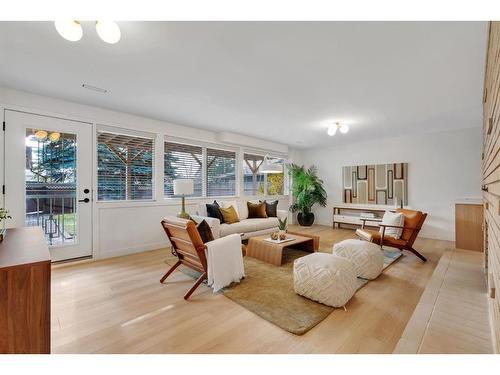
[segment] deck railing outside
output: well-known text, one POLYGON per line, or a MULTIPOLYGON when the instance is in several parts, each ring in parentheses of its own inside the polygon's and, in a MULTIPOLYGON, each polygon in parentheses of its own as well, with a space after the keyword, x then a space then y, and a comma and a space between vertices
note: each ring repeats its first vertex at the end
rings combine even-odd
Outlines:
POLYGON ((77 205, 76 198, 76 189, 60 191, 48 190, 30 190, 26 189, 26 213, 25 222, 26 226, 41 226, 44 232, 50 246, 65 245, 75 243, 77 232, 76 209, 77 205))

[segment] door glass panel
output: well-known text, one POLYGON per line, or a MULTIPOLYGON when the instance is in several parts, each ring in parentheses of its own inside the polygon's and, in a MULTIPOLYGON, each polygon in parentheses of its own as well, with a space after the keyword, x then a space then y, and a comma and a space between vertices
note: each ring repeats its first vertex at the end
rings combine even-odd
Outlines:
POLYGON ((26 197, 26 211, 25 222, 26 226, 41 226, 50 246, 57 246, 75 244, 77 240, 76 185, 76 135, 40 129, 27 129, 25 141, 26 151, 25 175, 26 197))

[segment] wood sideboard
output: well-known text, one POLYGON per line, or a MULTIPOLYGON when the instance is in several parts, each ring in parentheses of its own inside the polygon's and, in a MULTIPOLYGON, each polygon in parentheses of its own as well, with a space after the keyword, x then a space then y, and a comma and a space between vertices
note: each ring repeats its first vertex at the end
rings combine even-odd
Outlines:
MULTIPOLYGON (((368 205, 358 204, 349 204, 345 203, 343 204, 335 204, 333 207, 333 228, 341 228, 341 224, 350 228, 362 225, 361 216, 360 217, 361 212, 373 213, 376 220, 381 220, 386 210, 394 212, 395 208, 394 206, 382 205, 376 205, 372 204, 368 205)), ((374 222, 367 222, 367 227, 378 227, 378 225, 374 222)), ((404 208, 411 208, 407 206, 404 208)))
POLYGON ((455 244, 456 248, 483 252, 483 206, 482 202, 478 203, 464 201, 455 203, 455 244))
POLYGON ((51 328, 50 317, 50 303, 51 263, 49 250, 41 227, 24 227, 22 228, 8 229, 5 238, 0 244, 0 353, 15 354, 35 354, 50 353, 50 332, 51 328))

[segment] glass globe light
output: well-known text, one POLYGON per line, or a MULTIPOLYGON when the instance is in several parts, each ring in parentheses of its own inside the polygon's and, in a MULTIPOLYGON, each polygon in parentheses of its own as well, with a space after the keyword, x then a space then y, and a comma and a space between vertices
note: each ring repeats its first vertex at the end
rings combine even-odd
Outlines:
POLYGON ((329 136, 333 136, 335 135, 337 130, 337 126, 335 125, 330 125, 327 131, 327 133, 329 136))
POLYGON ((349 126, 345 124, 343 124, 339 127, 339 130, 342 134, 346 134, 349 130, 349 126))
POLYGON ((115 22, 111 21, 96 21, 96 29, 97 33, 101 39, 105 42, 110 44, 114 44, 118 42, 121 38, 121 34, 119 26, 115 22))
POLYGON ((65 39, 69 41, 77 41, 82 38, 83 32, 80 22, 75 20, 70 21, 55 21, 55 27, 58 33, 65 39))

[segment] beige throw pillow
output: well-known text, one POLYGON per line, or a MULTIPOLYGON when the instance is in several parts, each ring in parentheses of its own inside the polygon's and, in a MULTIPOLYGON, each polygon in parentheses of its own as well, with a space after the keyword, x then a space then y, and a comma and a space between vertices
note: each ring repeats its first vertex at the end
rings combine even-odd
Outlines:
MULTIPOLYGON (((394 213, 387 210, 384 214, 381 225, 382 224, 397 226, 403 226, 404 222, 404 215, 401 213, 394 213)), ((398 228, 386 227, 384 236, 388 237, 392 237, 396 239, 400 238, 403 230, 398 228)), ((381 226, 380 231, 381 236, 382 234, 383 228, 381 226)))

